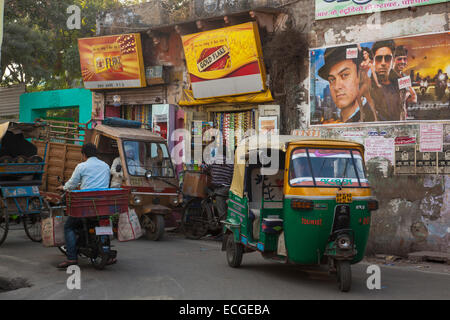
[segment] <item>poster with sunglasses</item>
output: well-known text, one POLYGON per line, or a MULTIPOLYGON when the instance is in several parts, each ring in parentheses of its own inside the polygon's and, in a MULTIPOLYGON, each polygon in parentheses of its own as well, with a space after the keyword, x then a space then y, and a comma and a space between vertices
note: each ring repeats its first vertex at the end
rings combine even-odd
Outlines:
POLYGON ((310 50, 310 125, 340 124, 366 122, 402 122, 426 120, 450 120, 450 63, 448 58, 450 53, 450 31, 431 34, 398 38, 340 46, 314 49, 310 50), (357 55, 348 53, 357 51, 357 55))

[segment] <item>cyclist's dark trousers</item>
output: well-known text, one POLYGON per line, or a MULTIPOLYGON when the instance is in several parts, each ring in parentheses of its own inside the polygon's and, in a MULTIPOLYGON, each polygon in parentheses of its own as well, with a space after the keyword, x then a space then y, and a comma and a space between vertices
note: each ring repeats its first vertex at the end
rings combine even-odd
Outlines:
POLYGON ((214 192, 216 195, 216 205, 219 215, 220 219, 225 219, 227 214, 227 204, 228 194, 230 187, 224 186, 219 186, 214 188, 214 192))

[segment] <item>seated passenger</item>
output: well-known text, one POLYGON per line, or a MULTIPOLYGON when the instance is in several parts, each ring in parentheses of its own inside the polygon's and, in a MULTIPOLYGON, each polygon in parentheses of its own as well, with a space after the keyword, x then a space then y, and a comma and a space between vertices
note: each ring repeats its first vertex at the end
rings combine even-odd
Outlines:
POLYGON ((130 147, 126 147, 125 149, 127 165, 129 174, 132 175, 144 175, 146 170, 142 166, 139 160, 136 159, 134 150, 130 147))
POLYGON ((112 177, 111 178, 110 188, 120 188, 122 184, 123 180, 123 170, 122 168, 120 156, 119 156, 114 159, 114 160, 111 166, 110 172, 112 177))

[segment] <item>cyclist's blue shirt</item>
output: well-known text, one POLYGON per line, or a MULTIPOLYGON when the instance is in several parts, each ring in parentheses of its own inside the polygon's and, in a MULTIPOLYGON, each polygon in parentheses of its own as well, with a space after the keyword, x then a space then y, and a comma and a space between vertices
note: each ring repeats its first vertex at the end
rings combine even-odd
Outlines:
POLYGON ((69 181, 68 180, 64 187, 64 190, 71 190, 76 189, 79 185, 81 190, 88 189, 105 188, 109 188, 110 176, 110 169, 108 165, 104 162, 95 157, 91 157, 84 162, 77 165, 69 181))

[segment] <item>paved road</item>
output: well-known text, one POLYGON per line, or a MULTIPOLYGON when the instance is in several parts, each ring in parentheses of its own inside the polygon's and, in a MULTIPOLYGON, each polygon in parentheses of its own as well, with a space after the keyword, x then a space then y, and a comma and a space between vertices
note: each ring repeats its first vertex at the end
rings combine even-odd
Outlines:
POLYGON ((220 251, 220 243, 206 240, 196 241, 187 240, 178 234, 168 233, 162 242, 153 242, 142 239, 125 243, 114 242, 118 251, 119 262, 102 271, 97 271, 85 260, 80 260, 81 272, 81 290, 68 290, 66 284, 69 274, 54 267, 64 258, 56 248, 44 248, 40 243, 33 243, 26 238, 22 231, 11 231, 6 241, 0 248, 0 276, 9 278, 22 277, 29 281, 31 287, 0 293, 0 299, 192 299, 196 300, 213 299, 360 299, 450 299, 450 274, 417 271, 417 267, 391 267, 381 266, 381 290, 368 290, 366 286, 367 277, 366 270, 369 264, 361 263, 352 267, 353 277, 352 290, 348 293, 339 293, 335 280, 329 276, 324 268, 313 268, 307 269, 265 260, 257 253, 244 255, 243 265, 238 270, 228 267, 224 253, 220 251))

